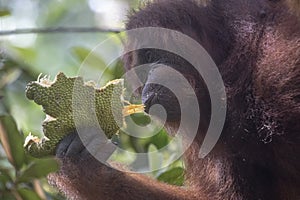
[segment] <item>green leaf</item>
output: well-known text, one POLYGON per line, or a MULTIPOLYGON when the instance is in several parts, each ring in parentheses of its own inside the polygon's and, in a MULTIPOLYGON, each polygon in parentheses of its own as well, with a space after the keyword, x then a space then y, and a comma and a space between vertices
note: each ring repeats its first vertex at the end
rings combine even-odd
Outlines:
POLYGON ((0 182, 2 183, 6 183, 12 181, 12 179, 9 174, 8 170, 4 169, 0 169, 0 182))
MULTIPOLYGON (((18 55, 19 57, 20 55, 20 59, 22 59, 26 60, 26 63, 33 63, 34 60, 37 59, 37 53, 35 49, 31 48, 24 48, 13 46, 11 47, 10 47, 12 51, 15 51, 18 55)), ((19 66, 18 64, 19 69, 20 68, 28 69, 31 66, 23 65, 19 66)), ((14 66, 18 63, 9 63, 14 66)))
POLYGON ((32 162, 27 169, 25 169, 18 179, 18 182, 27 182, 33 180, 31 179, 36 179, 44 177, 50 173, 53 172, 57 171, 59 167, 58 162, 53 158, 48 158, 44 159, 37 159, 32 162))
POLYGON ((67 16, 69 14, 68 12, 69 10, 67 9, 71 7, 68 6, 68 1, 65 1, 59 2, 59 4, 55 1, 49 1, 51 2, 47 4, 47 10, 45 14, 39 19, 40 23, 45 24, 48 26, 58 25, 56 24, 61 21, 63 17, 67 16))
POLYGON ((151 123, 151 119, 149 115, 144 113, 137 113, 130 115, 130 116, 135 123, 137 125, 141 126, 145 126, 151 123))
POLYGON ((0 8, 0 17, 11 15, 11 14, 10 10, 4 8, 0 8))
POLYGON ((11 164, 15 166, 17 168, 15 169, 20 169, 23 165, 25 161, 25 155, 23 146, 23 142, 24 138, 23 137, 19 132, 17 128, 16 122, 14 120, 11 116, 0 116, 0 138, 4 149, 11 164))
MULTIPOLYGON (((85 62, 88 66, 93 67, 99 69, 105 69, 106 67, 106 65, 102 58, 98 55, 97 55, 92 51, 89 49, 82 47, 73 47, 71 50, 72 54, 80 61, 78 62, 85 62)), ((110 73, 112 73, 111 71, 110 73)))
POLYGON ((184 182, 184 169, 180 167, 176 167, 161 174, 157 179, 160 181, 170 184, 180 186, 182 186, 184 182))
MULTIPOLYGON (((0 169, 0 191, 3 191, 7 189, 6 187, 8 184, 12 184, 13 181, 10 175, 8 170, 4 169, 0 169)), ((1 196, 0 194, 0 198, 1 200, 1 196)))
POLYGON ((163 159, 163 155, 159 152, 158 151, 155 145, 151 144, 150 144, 148 149, 148 153, 149 167, 151 171, 155 171, 161 168, 162 167, 163 159))
POLYGON ((119 59, 114 66, 112 70, 112 75, 114 75, 113 79, 118 79, 123 77, 121 76, 123 76, 125 72, 124 69, 123 62, 119 59))
POLYGON ((20 196, 21 196, 23 200, 41 200, 41 198, 33 191, 28 189, 22 188, 17 190, 19 191, 18 192, 20 196))
POLYGON ((81 47, 74 47, 72 48, 71 49, 71 53, 81 62, 83 62, 89 54, 91 51, 91 50, 81 47))
POLYGON ((162 129, 159 133, 153 136, 149 141, 149 142, 153 144, 159 149, 163 148, 168 145, 170 140, 170 136, 167 133, 165 129, 162 129))

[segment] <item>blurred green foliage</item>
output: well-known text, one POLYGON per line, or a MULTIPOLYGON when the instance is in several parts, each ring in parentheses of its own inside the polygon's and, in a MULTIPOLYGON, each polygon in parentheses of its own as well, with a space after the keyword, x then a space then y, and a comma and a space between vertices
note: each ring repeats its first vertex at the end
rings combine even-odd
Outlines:
POLYGON ((24 138, 22 134, 18 130, 16 124, 14 120, 11 116, 5 115, 0 115, 0 135, 2 150, 0 154, 0 199, 23 199, 27 200, 38 199, 42 199, 46 197, 46 193, 42 190, 40 184, 37 180, 46 177, 47 173, 54 172, 58 169, 58 164, 54 158, 34 159, 25 154, 23 146, 24 138))
MULTIPOLYGON (((105 83, 109 80, 121 77, 124 73, 120 59, 111 62, 110 58, 115 57, 117 47, 122 45, 121 38, 115 37, 114 33, 89 32, 83 33, 70 32, 66 33, 22 34, 1 35, 1 32, 18 29, 68 27, 90 27, 123 28, 123 15, 132 8, 136 8, 141 3, 137 0, 100 0, 96 1, 92 0, 87 1, 83 0, 45 0, 41 1, 35 0, 2 0, 0 7, 0 134, 1 138, 0 153, 0 199, 65 199, 55 189, 48 185, 45 177, 50 172, 57 170, 57 163, 53 158, 35 159, 25 154, 23 148, 24 138, 31 132, 35 135, 42 136, 41 124, 45 117, 39 106, 25 98, 25 88, 27 83, 36 79, 40 74, 49 75, 53 78, 60 70, 69 76, 76 76, 81 69, 84 62, 84 77, 88 80, 96 74, 103 74, 100 85, 105 83), (105 50, 105 55, 89 52, 102 42, 101 48, 105 50), (121 7, 111 4, 111 2, 117 2, 121 7), (116 6, 105 10, 104 6, 116 6), (103 43, 107 38, 112 38, 109 42, 103 43), (118 12, 123 14, 116 18, 118 12)), ((121 148, 129 152, 151 152, 164 147, 169 144, 171 139, 163 129, 158 134, 144 139, 136 138, 122 133, 119 139, 121 148)), ((149 174, 161 181, 177 185, 183 185, 183 162, 179 160, 168 166, 149 174)), ((155 169, 166 165, 170 159, 177 155, 180 150, 177 145, 170 145, 167 151, 163 151, 159 154, 149 156, 147 161, 150 169, 155 169)), ((125 152, 116 152, 111 158, 123 163, 135 165, 136 158, 125 152)), ((142 125, 146 125, 150 122, 138 116, 132 116, 135 122, 142 125)))

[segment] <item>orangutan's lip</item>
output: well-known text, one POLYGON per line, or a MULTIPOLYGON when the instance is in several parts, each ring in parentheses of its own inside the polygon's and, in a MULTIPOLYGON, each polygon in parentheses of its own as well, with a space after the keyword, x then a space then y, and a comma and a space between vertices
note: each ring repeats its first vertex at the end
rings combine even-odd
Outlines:
POLYGON ((147 84, 144 88, 142 94, 142 101, 145 106, 146 106, 145 109, 146 112, 149 112, 150 107, 155 104, 159 104, 159 96, 161 91, 160 91, 162 87, 158 85, 151 84, 147 84))

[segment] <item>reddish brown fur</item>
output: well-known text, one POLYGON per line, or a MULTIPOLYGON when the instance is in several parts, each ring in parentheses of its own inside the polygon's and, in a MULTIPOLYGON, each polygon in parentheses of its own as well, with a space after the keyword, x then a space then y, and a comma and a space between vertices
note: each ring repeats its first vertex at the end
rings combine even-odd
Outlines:
MULTIPOLYGON (((126 199, 130 200, 147 199, 151 200, 180 199, 238 199, 300 199, 300 134, 300 21, 295 14, 288 12, 285 1, 249 0, 213 0, 211 5, 208 5, 209 12, 199 12, 202 8, 188 0, 181 1, 163 0, 148 5, 140 11, 130 16, 127 25, 128 29, 151 26, 158 26, 178 30, 192 37, 204 46, 217 63, 227 88, 228 104, 228 113, 225 126, 218 144, 210 154, 204 159, 198 159, 199 148, 207 127, 206 122, 201 125, 196 139, 185 155, 187 170, 185 187, 177 187, 158 182, 142 175, 120 172, 99 163, 89 156, 75 155, 71 158, 65 157, 61 159, 61 169, 59 173, 50 175, 50 181, 55 185, 70 199, 126 199), (190 20, 197 20, 196 25, 186 28, 190 20), (201 33, 197 31, 204 29, 201 33)), ((126 68, 130 68, 137 62, 143 62, 142 58, 137 58, 135 53, 125 57, 126 68)))

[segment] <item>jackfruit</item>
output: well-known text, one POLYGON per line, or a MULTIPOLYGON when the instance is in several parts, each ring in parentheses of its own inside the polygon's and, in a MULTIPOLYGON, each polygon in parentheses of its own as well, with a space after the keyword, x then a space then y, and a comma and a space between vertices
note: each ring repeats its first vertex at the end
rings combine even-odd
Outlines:
POLYGON ((30 134, 25 140, 24 147, 29 154, 35 157, 41 157, 53 155, 59 142, 67 135, 73 132, 78 126, 87 127, 95 126, 95 117, 98 122, 105 135, 110 139, 115 135, 124 124, 124 117, 131 114, 144 112, 144 105, 133 105, 123 99, 124 87, 124 79, 118 79, 108 82, 107 85, 101 88, 97 88, 93 82, 84 82, 82 77, 67 78, 63 73, 59 73, 52 82, 48 77, 40 78, 36 81, 30 82, 26 88, 26 97, 42 107, 46 117, 42 124, 44 137, 40 139, 30 134))

